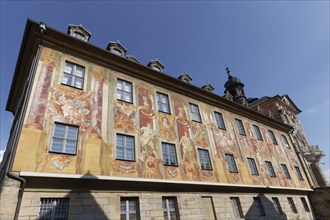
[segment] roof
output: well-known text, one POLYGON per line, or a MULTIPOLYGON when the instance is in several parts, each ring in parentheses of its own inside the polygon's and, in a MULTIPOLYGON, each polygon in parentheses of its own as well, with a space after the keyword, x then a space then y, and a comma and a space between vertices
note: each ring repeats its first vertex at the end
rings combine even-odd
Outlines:
MULTIPOLYGON (((119 71, 122 73, 174 92, 200 101, 213 106, 220 108, 256 121, 286 132, 290 131, 292 127, 234 102, 216 94, 208 92, 203 89, 189 83, 185 83, 178 79, 161 72, 158 72, 144 65, 135 62, 123 57, 110 53, 105 49, 101 48, 90 43, 73 38, 67 34, 47 26, 47 30, 43 37, 43 46, 61 51, 104 67, 119 71)), ((6 110, 16 113, 19 100, 23 93, 24 82, 29 78, 29 74, 33 61, 33 55, 37 49, 40 36, 39 29, 39 22, 28 19, 26 25, 18 59, 15 70, 12 85, 7 103, 6 110)))

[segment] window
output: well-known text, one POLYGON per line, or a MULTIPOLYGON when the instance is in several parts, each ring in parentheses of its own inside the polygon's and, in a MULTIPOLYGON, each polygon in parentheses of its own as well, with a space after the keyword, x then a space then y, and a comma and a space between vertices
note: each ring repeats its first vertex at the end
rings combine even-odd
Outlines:
POLYGON ((286 179, 291 179, 291 177, 288 170, 286 165, 285 164, 281 164, 282 169, 285 175, 286 179))
POLYGON ((254 130, 257 140, 259 140, 263 141, 263 138, 259 128, 257 125, 253 125, 254 130))
POLYGON ((281 135, 281 139, 283 146, 288 147, 286 148, 290 148, 289 142, 288 141, 286 137, 287 136, 281 135))
POLYGON ((278 198, 277 197, 273 197, 272 200, 274 207, 276 211, 279 215, 283 214, 283 210, 282 209, 278 198))
POLYGON ((272 177, 276 177, 276 175, 271 162, 267 161, 265 161, 266 163, 267 168, 270 176, 272 177))
POLYGON ((138 220, 140 219, 139 206, 139 202, 138 198, 132 197, 122 197, 120 203, 120 212, 121 220, 138 220))
POLYGON ((72 36, 76 37, 76 38, 81 40, 85 40, 85 36, 81 33, 77 32, 74 32, 72 36))
POLYGON ((78 137, 78 130, 79 128, 75 126, 58 123, 55 123, 54 133, 53 134, 51 147, 50 152, 62 153, 69 154, 76 154, 77 143, 78 137))
POLYGON ((259 175, 257 167, 254 159, 252 158, 247 158, 250 169, 252 175, 259 175))
POLYGON ((41 205, 40 209, 39 218, 41 220, 58 220, 56 219, 67 220, 68 218, 69 202, 69 198, 41 198, 41 205))
POLYGON ((238 172, 238 171, 235 161, 234 156, 230 154, 225 154, 225 156, 229 172, 239 173, 238 172))
POLYGON ((201 169, 206 170, 211 170, 212 168, 210 159, 209 154, 207 150, 199 149, 198 148, 198 152, 201 165, 201 169))
POLYGON ((274 134, 273 131, 269 130, 268 129, 268 134, 271 139, 273 144, 276 145, 278 144, 274 134))
POLYGON ((303 180, 303 177, 300 171, 299 167, 296 166, 294 167, 299 180, 303 180))
POLYGON ((157 92, 157 99, 158 111, 167 113, 171 113, 170 112, 169 100, 168 95, 157 92))
POLYGON ((77 88, 82 89, 83 89, 84 80, 85 68, 82 66, 75 64, 66 61, 64 70, 64 74, 62 80, 62 84, 63 84, 77 88))
POLYGON ((126 102, 133 103, 133 98, 132 83, 129 82, 124 80, 118 79, 117 80, 117 100, 125 101, 126 102))
POLYGON ((163 197, 162 199, 163 205, 164 219, 167 220, 179 220, 179 214, 178 210, 177 201, 175 197, 163 197))
POLYGON ((223 116, 221 113, 215 112, 214 111, 216 121, 218 128, 222 129, 226 129, 224 121, 223 116))
POLYGON ((202 122, 201 119, 201 118, 198 106, 194 104, 189 103, 190 111, 192 120, 198 122, 202 122))
POLYGON ((304 197, 302 197, 300 198, 303 205, 304 209, 306 212, 310 212, 309 206, 308 205, 304 197))
POLYGON ((293 213, 298 213, 298 212, 295 205, 292 197, 288 197, 287 199, 291 210, 293 213))
POLYGON ((242 135, 246 135, 246 134, 242 121, 239 119, 235 119, 235 120, 239 134, 242 135))
POLYGON ((233 209, 235 218, 244 218, 244 217, 241 205, 239 198, 240 197, 230 197, 231 204, 233 209))
POLYGON ((123 160, 135 161, 135 152, 134 141, 134 137, 120 134, 117 134, 116 139, 116 159, 123 160))
POLYGON ((166 143, 162 143, 163 162, 165 164, 163 165, 175 166, 179 165, 177 163, 176 152, 175 145, 173 144, 166 143))
POLYGON ((253 197, 254 203, 255 209, 256 207, 257 214, 259 217, 262 216, 266 216, 264 208, 260 197, 253 197))

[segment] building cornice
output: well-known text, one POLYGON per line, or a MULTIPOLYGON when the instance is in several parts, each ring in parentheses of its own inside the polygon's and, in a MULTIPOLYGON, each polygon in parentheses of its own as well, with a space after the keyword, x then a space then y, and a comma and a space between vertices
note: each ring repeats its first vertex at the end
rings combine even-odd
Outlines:
MULTIPOLYGON (((88 186, 95 184, 95 189, 107 189, 107 186, 113 189, 122 187, 123 184, 126 188, 129 184, 132 190, 142 187, 146 190, 151 190, 150 187, 153 187, 161 189, 169 189, 163 186, 170 186, 172 191, 186 191, 203 190, 211 192, 219 190, 222 191, 222 190, 230 192, 231 188, 235 192, 239 191, 244 192, 246 191, 251 192, 264 192, 299 193, 307 193, 314 190, 310 188, 298 188, 288 187, 272 186, 240 184, 219 183, 211 182, 203 182, 189 181, 175 180, 157 179, 135 178, 112 176, 98 176, 86 174, 73 174, 51 173, 29 172, 22 171, 19 175, 29 180, 27 183, 29 188, 34 188, 44 187, 43 181, 48 181, 48 177, 61 188, 67 188, 72 189, 72 185, 84 182, 88 182, 88 186), (66 184, 67 181, 73 184, 66 184), (59 183, 64 181, 64 184, 59 183)), ((48 185, 45 189, 49 189, 48 185)))
MULTIPOLYGON (((158 72, 138 63, 133 62, 126 58, 115 55, 106 50, 92 44, 77 39, 63 32, 47 27, 47 31, 44 35, 43 41, 43 45, 67 54, 78 57, 85 60, 128 75, 152 84, 200 101, 213 106, 218 107, 277 129, 288 133, 292 127, 245 107, 224 98, 218 95, 204 90, 194 85, 183 82, 171 76, 158 72)), ((25 76, 20 67, 28 66, 31 62, 29 58, 33 52, 33 48, 26 44, 36 45, 34 42, 38 33, 38 23, 28 19, 15 72, 12 86, 6 110, 13 112, 15 114, 17 104, 20 91, 16 91, 17 86, 22 86, 22 80, 17 81, 18 78, 22 78, 21 73, 25 76)))

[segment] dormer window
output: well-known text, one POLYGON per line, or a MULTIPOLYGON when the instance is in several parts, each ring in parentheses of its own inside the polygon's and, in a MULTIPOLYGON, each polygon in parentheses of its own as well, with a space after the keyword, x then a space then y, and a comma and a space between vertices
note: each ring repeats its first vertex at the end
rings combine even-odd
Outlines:
POLYGON ((81 25, 69 25, 68 28, 67 34, 68 34, 80 40, 88 42, 91 36, 91 33, 80 24, 81 25))
POLYGON ((109 43, 106 49, 107 50, 114 54, 119 55, 117 56, 122 56, 122 57, 126 55, 127 49, 118 41, 116 42, 109 42, 109 43))
POLYGON ((201 87, 203 89, 209 92, 213 92, 214 88, 210 83, 207 83, 207 84, 201 87))
POLYGON ((164 70, 164 65, 162 65, 156 58, 155 60, 151 60, 148 64, 147 66, 152 69, 159 72, 162 72, 163 68, 164 70))
POLYGON ((189 73, 185 72, 181 74, 178 78, 180 80, 187 83, 191 83, 192 79, 188 74, 189 73))

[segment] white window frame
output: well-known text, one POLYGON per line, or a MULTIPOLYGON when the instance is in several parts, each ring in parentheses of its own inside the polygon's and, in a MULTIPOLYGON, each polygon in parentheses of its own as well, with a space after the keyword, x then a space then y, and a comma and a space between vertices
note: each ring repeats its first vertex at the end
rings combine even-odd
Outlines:
POLYGON ((171 114, 169 99, 168 95, 160 92, 157 92, 157 103, 158 111, 161 112, 171 114))
POLYGON ((269 176, 272 177, 276 177, 276 174, 273 166, 271 161, 265 161, 269 176))
POLYGON ((116 135, 116 160, 122 160, 131 161, 135 161, 135 140, 134 136, 127 135, 118 133, 116 135), (123 146, 119 146, 118 139, 118 137, 123 137, 123 146), (123 152, 124 154, 122 159, 122 155, 118 155, 118 150, 119 148, 123 149, 123 152), (128 146, 127 144, 127 140, 128 138, 132 139, 132 146, 128 146), (129 151, 132 152, 133 158, 128 158, 127 154, 129 151))
POLYGON ((227 163, 228 171, 232 173, 238 173, 238 169, 236 163, 234 155, 230 154, 227 154, 226 152, 225 157, 227 163))
POLYGON ((219 129, 223 129, 226 130, 226 127, 224 119, 223 114, 218 112, 214 112, 217 125, 217 126, 219 129))
POLYGON ((282 134, 281 137, 281 139, 283 146, 290 149, 291 148, 289 143, 285 135, 282 134))
POLYGON ((166 220, 179 220, 180 218, 177 202, 177 201, 176 197, 162 197, 163 204, 163 208, 164 218, 166 220), (171 200, 174 204, 174 208, 170 208, 170 206, 169 204, 171 200), (171 213, 175 212, 175 219, 171 218, 171 213), (167 213, 167 217, 166 219, 166 215, 167 213))
POLYGON ((259 126, 258 126, 254 124, 253 125, 254 132, 256 136, 257 141, 258 140, 263 141, 263 139, 259 126))
POLYGON ((67 61, 65 61, 65 63, 62 80, 61 84, 66 85, 72 87, 77 88, 82 90, 84 87, 85 68, 85 67, 81 65, 80 65, 67 61), (82 76, 77 75, 77 68, 81 68, 83 71, 82 76), (72 69, 71 72, 67 72, 66 69, 67 65, 72 65, 72 69), (81 82, 81 87, 77 86, 76 83, 80 78, 81 82), (71 78, 71 82, 70 83, 68 79, 66 83, 65 81, 66 77, 64 76, 68 76, 68 78, 71 78))
POLYGON ((200 123, 202 122, 200 113, 199 106, 195 104, 191 103, 189 103, 190 114, 191 116, 192 121, 200 122, 200 123))
POLYGON ((238 132, 240 135, 246 136, 246 133, 242 120, 235 118, 235 121, 238 132))
POLYGON ((249 158, 249 157, 247 158, 249 167, 252 175, 259 175, 259 172, 257 166, 255 162, 255 159, 253 158, 249 158))
POLYGON ((278 143, 274 133, 272 130, 268 130, 268 134, 270 138, 272 141, 272 142, 274 145, 278 145, 278 143))
POLYGON ((122 215, 126 216, 124 220, 130 220, 130 214, 134 214, 135 216, 134 220, 135 219, 139 220, 140 218, 139 197, 121 197, 120 200, 120 207, 121 207, 123 203, 125 206, 125 210, 123 213, 121 209, 120 212, 121 220, 123 220, 122 215), (135 204, 136 209, 134 210, 130 210, 130 202, 134 202, 135 204))
POLYGON ((202 170, 212 170, 212 166, 211 161, 208 150, 204 149, 198 149, 198 153, 201 167, 202 170))
POLYGON ((124 102, 133 103, 133 83, 119 78, 117 78, 117 100, 124 101, 124 102), (125 89, 127 85, 128 90, 125 90, 125 89))
POLYGON ((51 143, 50 152, 54 153, 58 153, 75 155, 77 150, 78 139, 79 135, 79 127, 74 125, 66 124, 55 122, 54 125, 53 134, 51 143), (76 137, 73 139, 69 138, 68 135, 68 131, 69 129, 73 129, 76 130, 76 137), (61 137, 56 135, 57 128, 60 126, 64 127, 64 135, 61 137), (57 141, 62 141, 62 146, 60 151, 55 149, 54 148, 54 142, 57 141), (74 148, 73 152, 69 152, 68 149, 67 143, 74 143, 74 148))
POLYGON ((178 166, 177 158, 176 153, 176 149, 175 144, 172 144, 163 142, 161 143, 162 147, 163 159, 163 164, 166 166, 178 166), (171 150, 172 148, 172 152, 171 150))
POLYGON ((278 197, 272 197, 272 201, 274 208, 279 215, 284 214, 284 213, 283 211, 279 200, 278 197))
POLYGON ((287 167, 286 164, 281 164, 282 172, 283 170, 286 179, 291 179, 291 176, 287 167))

